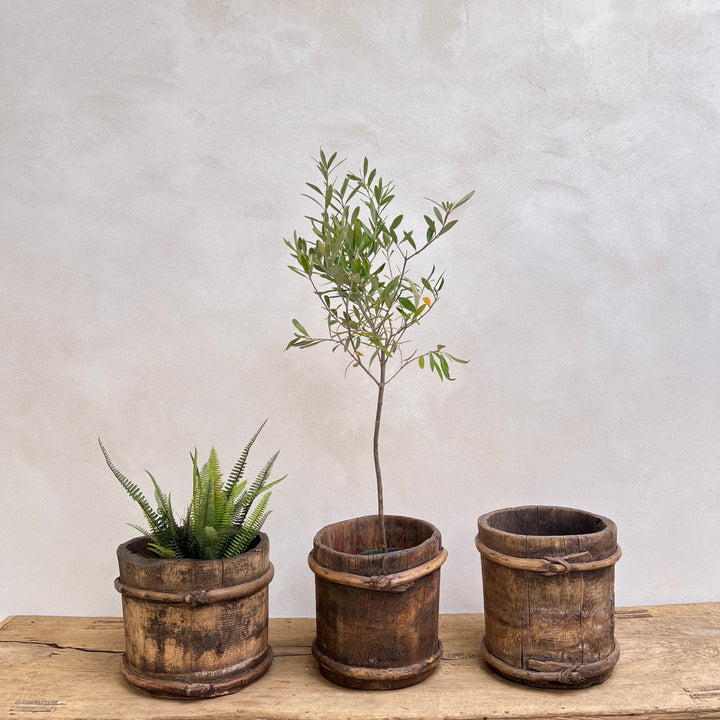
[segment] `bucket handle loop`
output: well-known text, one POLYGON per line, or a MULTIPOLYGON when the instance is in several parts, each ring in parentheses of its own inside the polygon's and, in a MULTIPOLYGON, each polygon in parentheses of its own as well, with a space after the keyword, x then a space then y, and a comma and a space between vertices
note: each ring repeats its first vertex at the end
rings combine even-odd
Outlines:
MULTIPOLYGON (((563 688, 583 687, 588 683, 602 681, 617 663, 620 653, 619 647, 615 641, 609 655, 597 661, 581 664, 575 663, 564 663, 555 661, 539 660, 532 658, 526 660, 526 664, 522 667, 508 664, 492 653, 488 647, 485 637, 481 645, 481 652, 486 661, 502 674, 514 680, 542 686, 546 683, 559 683, 563 688)), ((555 684, 549 687, 557 687, 555 684)))
POLYGON ((615 551, 607 557, 599 560, 589 560, 590 553, 585 551, 560 557, 526 558, 521 558, 505 555, 494 550, 483 544, 478 534, 475 539, 476 546, 482 556, 495 563, 503 566, 515 569, 538 572, 546 576, 551 576, 573 572, 585 572, 604 568, 615 564, 623 554, 620 547, 617 543, 615 551))
POLYGON ((308 563, 311 570, 319 577, 334 583, 362 589, 386 592, 404 592, 412 586, 414 582, 438 569, 445 561, 447 557, 447 552, 446 548, 441 548, 437 555, 429 561, 421 565, 394 574, 374 576, 364 576, 335 570, 321 566, 314 558, 314 553, 311 551, 308 557, 308 563))
POLYGON ((541 559, 547 562, 547 568, 542 574, 546 576, 550 576, 558 574, 564 574, 572 570, 571 562, 583 561, 590 558, 590 553, 587 551, 578 553, 564 556, 565 557, 550 557, 546 556, 541 559))
POLYGON ((550 661, 542 661, 529 659, 527 663, 527 669, 538 672, 549 673, 557 673, 557 680, 562 683, 566 684, 578 681, 582 679, 582 663, 569 664, 550 661))
POLYGON ((557 681, 569 687, 576 684, 582 683, 586 680, 603 674, 614 666, 619 656, 619 648, 615 642, 609 655, 596 662, 584 664, 580 663, 564 663, 556 661, 538 660, 531 658, 527 661, 527 670, 538 675, 536 676, 557 681))

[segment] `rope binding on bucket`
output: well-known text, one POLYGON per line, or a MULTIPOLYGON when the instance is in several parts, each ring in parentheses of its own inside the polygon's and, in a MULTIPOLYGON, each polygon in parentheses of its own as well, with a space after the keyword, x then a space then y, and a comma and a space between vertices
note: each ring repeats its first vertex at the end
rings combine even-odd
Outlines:
POLYGON ((619 560, 622 554, 621 547, 617 543, 615 551, 607 557, 599 560, 590 560, 591 554, 587 551, 571 554, 560 557, 520 558, 503 554, 490 548, 483 544, 478 535, 475 540, 476 546, 482 556, 490 561, 508 568, 537 572, 547 576, 561 575, 571 572, 586 572, 612 566, 619 560))

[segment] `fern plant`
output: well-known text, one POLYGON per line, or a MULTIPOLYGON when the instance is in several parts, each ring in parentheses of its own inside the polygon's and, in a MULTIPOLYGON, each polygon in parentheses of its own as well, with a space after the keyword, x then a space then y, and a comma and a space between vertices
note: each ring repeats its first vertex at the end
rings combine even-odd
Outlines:
POLYGON ((406 332, 421 322, 437 304, 445 279, 434 267, 424 275, 410 277, 410 269, 416 258, 458 223, 452 215, 473 196, 474 190, 455 202, 433 202, 430 214, 424 216, 426 227, 424 237, 415 237, 413 230, 402 229, 403 215, 390 215, 390 206, 395 196, 393 183, 383 181, 365 157, 361 170, 336 177, 338 167, 337 152, 328 156, 321 150, 316 166, 320 174, 320 182, 306 184, 311 192, 305 195, 316 205, 315 215, 307 216, 313 233, 306 238, 294 233, 292 240, 284 239, 296 264, 289 268, 308 280, 326 317, 326 332, 321 336, 311 335, 297 319, 293 319, 294 336, 287 346, 303 349, 329 342, 332 351, 340 350, 349 356, 348 367, 360 368, 376 385, 377 395, 373 441, 378 511, 382 551, 387 549, 384 515, 383 486, 379 455, 380 424, 386 386, 405 368, 412 363, 436 373, 440 380, 452 380, 450 362, 467 362, 450 354, 442 344, 422 353, 407 344, 406 332))
POLYGON ((156 556, 169 559, 174 558, 212 559, 233 557, 247 551, 271 512, 267 509, 271 494, 270 489, 287 476, 268 482, 278 451, 269 459, 250 486, 243 477, 250 450, 265 424, 263 423, 247 444, 227 479, 223 482, 216 450, 212 448, 207 462, 199 468, 197 450, 191 453, 193 489, 192 498, 182 522, 177 521, 172 507, 170 495, 163 492, 150 472, 146 471, 152 482, 157 509, 153 508, 139 487, 115 467, 100 439, 98 440, 107 465, 132 499, 138 503, 149 526, 149 530, 130 523, 134 528, 150 539, 148 548, 156 556))

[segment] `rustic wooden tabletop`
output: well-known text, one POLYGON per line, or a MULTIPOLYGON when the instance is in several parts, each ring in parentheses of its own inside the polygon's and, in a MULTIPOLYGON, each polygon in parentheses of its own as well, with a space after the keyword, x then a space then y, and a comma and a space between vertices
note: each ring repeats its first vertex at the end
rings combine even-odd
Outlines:
POLYGON ((626 718, 661 719, 720 718, 720 603, 617 609, 616 634, 622 657, 606 683, 582 690, 565 691, 532 689, 500 678, 481 660, 479 647, 483 633, 482 614, 441 615, 440 635, 444 643, 444 660, 436 673, 423 683, 410 688, 386 692, 355 691, 336 687, 322 678, 309 649, 314 633, 314 619, 271 619, 270 640, 276 656, 270 671, 254 684, 233 695, 203 700, 164 700, 147 696, 126 683, 118 670, 124 646, 122 619, 114 618, 15 616, 0 622, 0 717, 37 719, 39 712, 54 720, 118 720, 207 718, 243 720, 324 720, 332 718, 426 720, 489 718, 534 720, 555 718, 626 718))

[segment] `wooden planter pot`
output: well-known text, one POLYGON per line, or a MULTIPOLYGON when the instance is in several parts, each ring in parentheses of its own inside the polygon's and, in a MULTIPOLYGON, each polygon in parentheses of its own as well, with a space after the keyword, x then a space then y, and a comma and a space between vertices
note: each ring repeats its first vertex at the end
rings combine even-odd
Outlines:
POLYGON ((119 546, 117 552, 120 574, 114 583, 122 598, 126 645, 121 667, 123 675, 132 684, 154 695, 165 697, 198 698, 233 693, 258 678, 269 668, 273 656, 268 641, 268 586, 273 574, 273 567, 269 560, 269 539, 261 532, 257 544, 242 555, 222 560, 163 559, 144 556, 148 541, 144 538, 136 538, 119 546))
POLYGON ((574 509, 533 506, 503 509, 479 517, 476 544, 482 556, 485 632, 482 652, 488 663, 505 677, 533 686, 555 688, 580 688, 601 682, 608 677, 620 655, 614 639, 614 565, 621 555, 615 524, 607 518, 574 509))
POLYGON ((326 526, 315 537, 308 563, 315 574, 316 592, 316 638, 311 649, 325 678, 337 684, 356 689, 388 690, 414 685, 429 676, 441 661, 442 645, 438 637, 440 567, 447 556, 438 529, 426 522, 406 517, 386 516, 388 546, 397 550, 383 554, 359 554, 381 547, 377 516, 367 516, 326 526))

